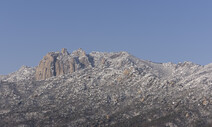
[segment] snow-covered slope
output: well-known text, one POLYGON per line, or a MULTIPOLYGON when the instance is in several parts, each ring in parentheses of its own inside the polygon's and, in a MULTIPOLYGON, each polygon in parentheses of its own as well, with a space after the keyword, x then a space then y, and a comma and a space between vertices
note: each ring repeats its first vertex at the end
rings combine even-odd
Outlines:
POLYGON ((11 82, 15 82, 25 80, 34 80, 35 68, 35 67, 22 66, 19 70, 8 75, 4 75, 0 76, 0 80, 5 81, 11 82))
MULTIPOLYGON (((0 126, 71 126, 69 127, 84 126, 155 126, 185 127, 202 126, 210 126, 212 118, 212 64, 204 66, 198 65, 191 62, 187 62, 175 64, 171 63, 156 63, 139 59, 126 52, 109 53, 97 52, 92 52, 88 55, 92 66, 81 68, 76 71, 62 75, 57 76, 53 76, 45 80, 34 80, 36 68, 23 67, 17 71, 7 76, 0 77, 0 126)), ((67 61, 71 58, 78 58, 83 51, 80 49, 69 55, 60 55, 58 60, 67 61)))

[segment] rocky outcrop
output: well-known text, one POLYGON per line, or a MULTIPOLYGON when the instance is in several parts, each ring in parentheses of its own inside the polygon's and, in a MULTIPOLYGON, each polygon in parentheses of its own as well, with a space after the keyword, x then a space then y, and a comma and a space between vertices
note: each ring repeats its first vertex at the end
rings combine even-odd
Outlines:
POLYGON ((61 53, 65 55, 69 55, 69 54, 66 48, 62 48, 62 49, 61 53))
POLYGON ((58 56, 58 54, 52 53, 48 53, 46 56, 45 55, 36 69, 36 78, 37 80, 41 80, 54 76, 56 76, 56 73, 55 70, 56 72, 55 68, 56 70, 55 66, 56 60, 58 56))
POLYGON ((57 76, 61 75, 75 72, 77 70, 83 69, 87 67, 92 67, 92 62, 88 55, 81 49, 79 49, 75 51, 71 54, 68 53, 67 49, 63 48, 61 52, 51 52, 49 53, 45 56, 43 58, 36 69, 36 75, 35 73, 36 80, 44 80, 53 76, 57 76))

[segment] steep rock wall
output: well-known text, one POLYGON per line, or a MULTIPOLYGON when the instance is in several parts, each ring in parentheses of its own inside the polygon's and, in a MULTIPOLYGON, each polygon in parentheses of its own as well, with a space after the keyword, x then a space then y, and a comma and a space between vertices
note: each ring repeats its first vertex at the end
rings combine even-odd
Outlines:
POLYGON ((44 80, 53 76, 57 76, 61 75, 75 72, 77 70, 83 69, 87 67, 92 67, 92 61, 90 61, 89 56, 81 49, 75 51, 71 54, 68 53, 67 49, 63 48, 61 52, 51 52, 49 53, 45 56, 43 58, 40 62, 37 68, 36 67, 36 72, 35 76, 36 80, 44 80))

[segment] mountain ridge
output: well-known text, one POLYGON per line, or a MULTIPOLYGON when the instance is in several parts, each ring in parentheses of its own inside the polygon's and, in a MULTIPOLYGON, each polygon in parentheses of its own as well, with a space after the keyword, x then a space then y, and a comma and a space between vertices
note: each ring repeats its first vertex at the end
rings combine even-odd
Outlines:
MULTIPOLYGON (((92 54, 91 55, 91 56, 96 57, 94 54, 99 54, 103 55, 108 54, 114 54, 114 55, 122 53, 128 54, 130 56, 135 58, 133 59, 136 59, 143 62, 143 63, 147 63, 145 64, 149 66, 159 65, 159 66, 161 65, 169 67, 175 67, 181 65, 183 66, 187 64, 188 65, 194 65, 203 67, 206 66, 210 66, 210 64, 206 65, 203 66, 203 65, 196 64, 192 62, 188 61, 183 62, 183 63, 181 62, 177 63, 177 64, 169 62, 167 63, 158 63, 146 60, 142 60, 133 56, 130 54, 124 51, 120 52, 112 52, 110 53, 106 52, 102 52, 92 51, 91 53, 87 54, 80 48, 77 50, 75 50, 71 53, 68 52, 67 49, 63 48, 61 51, 62 54, 66 54, 67 57, 67 55, 76 56, 77 52, 83 52, 81 53, 85 55, 84 56, 92 54)), ((5 75, 0 75, 0 79, 6 79, 1 77, 8 77, 8 76, 13 74, 19 71, 19 72, 21 71, 23 67, 32 68, 30 69, 35 68, 33 69, 38 68, 39 65, 35 67, 31 67, 24 65, 18 70, 18 71, 10 73, 11 74, 5 75)), ((45 56, 43 57, 45 57, 50 54, 56 55, 54 54, 60 54, 60 52, 50 52, 45 56)), ((100 60, 102 63, 104 60, 104 58, 102 58, 102 61, 100 60)), ((72 72, 67 72, 69 73, 64 73, 67 74, 72 72)), ((42 62, 42 61, 43 60, 39 61, 42 62)), ((46 78, 42 79, 45 80, 45 79, 46 78)), ((152 68, 154 68, 153 66, 152 68)))
MULTIPOLYGON (((173 127, 178 127, 209 126, 212 122, 212 114, 211 110, 212 106, 212 65, 203 66, 189 62, 175 64, 171 63, 156 63, 139 59, 126 52, 109 53, 97 52, 92 52, 87 54, 81 49, 77 50, 69 54, 65 48, 60 52, 51 52, 50 55, 59 54, 57 58, 51 59, 50 65, 44 57, 40 63, 42 64, 46 62, 49 68, 53 67, 54 69, 51 76, 43 79, 36 79, 36 70, 39 66, 31 68, 24 66, 17 71, 6 76, 0 77, 0 126, 4 127, 15 126, 22 126, 26 127, 37 126, 103 126, 150 126, 158 127, 162 126, 173 127), (76 70, 72 72, 59 73, 73 65, 68 60, 74 59, 76 70), (64 68, 55 73, 57 67, 64 68), (58 61, 58 65, 54 64, 58 61)), ((37 70, 42 71, 43 67, 37 70)))

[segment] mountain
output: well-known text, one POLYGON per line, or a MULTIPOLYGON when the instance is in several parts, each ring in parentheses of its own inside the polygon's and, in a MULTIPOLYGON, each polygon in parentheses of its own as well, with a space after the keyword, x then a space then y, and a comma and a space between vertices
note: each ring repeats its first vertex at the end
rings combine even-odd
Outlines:
POLYGON ((139 59, 126 52, 109 53, 99 52, 92 52, 87 54, 81 49, 69 53, 65 48, 60 52, 51 52, 44 56, 37 67, 32 67, 23 66, 17 71, 8 75, 0 76, 0 127, 11 127, 15 126, 22 127, 35 127, 39 126, 52 127, 96 127, 100 126, 123 127, 197 127, 212 126, 212 64, 204 66, 198 65, 191 62, 187 62, 175 64, 171 63, 156 63, 139 59))

